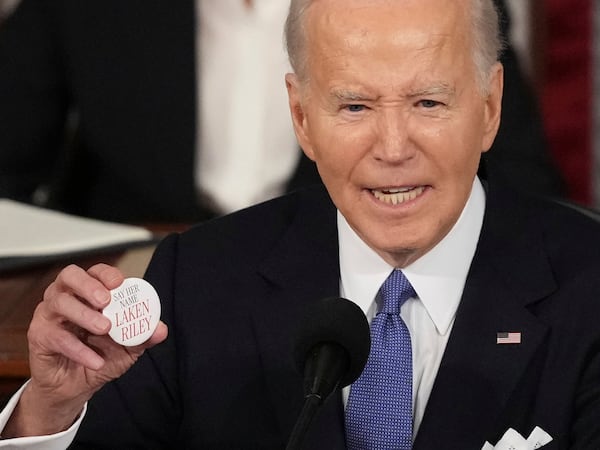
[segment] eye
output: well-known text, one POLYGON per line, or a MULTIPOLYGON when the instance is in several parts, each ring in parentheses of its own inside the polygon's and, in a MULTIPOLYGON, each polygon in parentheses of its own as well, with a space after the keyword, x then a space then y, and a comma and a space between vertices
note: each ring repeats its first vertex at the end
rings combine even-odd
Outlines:
POLYGON ((420 100, 418 103, 418 105, 428 109, 433 108, 440 105, 441 103, 434 100, 426 99, 424 100, 420 100))
POLYGON ((345 107, 344 107, 347 111, 355 113, 357 112, 361 112, 366 108, 365 105, 357 104, 352 104, 350 105, 345 105, 345 107))

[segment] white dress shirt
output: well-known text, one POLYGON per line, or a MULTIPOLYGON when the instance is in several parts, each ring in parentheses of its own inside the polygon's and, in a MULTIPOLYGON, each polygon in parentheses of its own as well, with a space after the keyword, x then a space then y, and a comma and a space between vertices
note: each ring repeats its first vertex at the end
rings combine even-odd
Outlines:
MULTIPOLYGON (((455 225, 439 244, 426 254, 402 270, 417 294, 418 298, 411 298, 402 305, 401 315, 411 335, 413 359, 413 431, 416 436, 447 343, 477 244, 483 220, 485 205, 485 194, 480 181, 476 178, 468 201, 455 225)), ((338 228, 340 255, 341 295, 357 304, 371 321, 377 310, 375 297, 380 287, 394 268, 387 263, 360 239, 343 217, 338 211, 338 228)), ((344 399, 346 403, 349 389, 344 388, 344 399)))
POLYGON ((196 0, 196 19, 199 24, 196 43, 198 84, 197 97, 198 120, 196 182, 200 195, 208 197, 224 214, 282 194, 301 156, 291 122, 284 76, 290 69, 283 41, 283 27, 289 7, 289 1, 275 0, 254 0, 251 7, 241 0, 196 0))
MULTIPOLYGON (((457 222, 445 238, 428 253, 402 270, 417 294, 418 298, 411 298, 402 305, 401 315, 411 334, 413 357, 413 401, 414 435, 418 430, 434 382, 462 294, 467 275, 476 247, 481 229, 485 207, 485 194, 480 181, 476 177, 470 197, 457 222)), ((371 320, 376 311, 375 296, 381 285, 394 268, 388 264, 361 240, 350 227, 342 215, 338 211, 338 225, 340 273, 340 294, 356 303, 371 320)), ((74 438, 85 413, 85 408, 77 421, 66 431, 50 436, 19 438, 0 440, 0 449, 59 450, 66 448, 74 438)), ((0 414, 0 431, 4 428, 17 403, 24 386, 14 396, 0 414)), ((347 402, 348 388, 344 388, 344 401, 347 402)))

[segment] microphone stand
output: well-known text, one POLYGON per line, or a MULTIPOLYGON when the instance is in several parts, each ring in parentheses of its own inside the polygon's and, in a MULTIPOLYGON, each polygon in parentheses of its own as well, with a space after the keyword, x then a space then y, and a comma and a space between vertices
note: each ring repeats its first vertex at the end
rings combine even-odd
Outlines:
POLYGON ((303 407, 290 436, 286 450, 301 450, 302 443, 312 421, 323 402, 338 386, 339 382, 348 369, 349 365, 349 357, 346 350, 340 345, 334 342, 322 342, 313 347, 307 356, 304 372, 304 388, 305 394, 303 407))
POLYGON ((305 402, 291 434, 285 450, 301 450, 304 438, 312 421, 322 402, 322 398, 316 394, 310 394, 305 397, 305 402))

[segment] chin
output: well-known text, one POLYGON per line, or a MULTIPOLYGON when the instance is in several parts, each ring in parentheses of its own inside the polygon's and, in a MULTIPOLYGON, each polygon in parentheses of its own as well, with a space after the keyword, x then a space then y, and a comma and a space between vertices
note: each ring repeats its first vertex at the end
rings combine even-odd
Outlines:
POLYGON ((386 251, 382 256, 387 263, 397 268, 403 268, 409 265, 419 258, 421 254, 418 249, 414 248, 410 248, 397 248, 390 250, 386 251))
POLYGON ((384 260, 395 267, 404 267, 415 261, 422 253, 421 249, 413 242, 390 242, 388 234, 388 238, 385 236, 374 244, 380 244, 373 247, 373 248, 384 260))

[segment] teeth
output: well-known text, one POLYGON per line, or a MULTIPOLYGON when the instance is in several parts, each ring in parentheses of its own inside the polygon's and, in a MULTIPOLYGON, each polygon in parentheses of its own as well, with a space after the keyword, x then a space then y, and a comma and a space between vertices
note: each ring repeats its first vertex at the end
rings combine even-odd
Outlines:
POLYGON ((409 187, 405 188, 398 188, 381 191, 387 194, 391 194, 404 192, 408 192, 416 188, 413 187, 409 187))
POLYGON ((372 190, 373 195, 379 200, 386 203, 390 204, 395 205, 408 201, 412 200, 421 195, 424 190, 424 187, 418 187, 414 188, 408 188, 383 190, 372 190))

